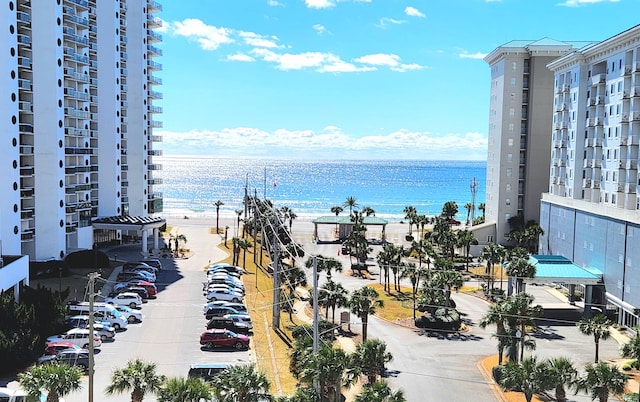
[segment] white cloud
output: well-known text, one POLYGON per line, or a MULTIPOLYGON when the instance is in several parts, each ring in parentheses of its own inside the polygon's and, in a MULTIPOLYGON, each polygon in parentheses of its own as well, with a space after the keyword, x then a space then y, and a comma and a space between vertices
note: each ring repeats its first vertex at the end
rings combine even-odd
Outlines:
POLYGON ((231 61, 247 62, 251 62, 255 61, 255 59, 248 55, 241 53, 237 53, 232 55, 227 55, 226 60, 231 61))
POLYGON ((319 34, 317 35, 321 35, 328 32, 326 28, 326 27, 321 24, 315 24, 311 27, 319 34))
POLYGON ((406 23, 408 21, 394 19, 392 18, 384 17, 379 20, 379 22, 376 26, 381 28, 385 28, 386 26, 390 24, 397 25, 406 23))
POLYGON ((381 66, 386 66, 395 67, 399 65, 400 57, 394 54, 376 54, 366 55, 353 60, 360 63, 381 66))
POLYGON ((421 17, 421 18, 425 17, 425 14, 413 7, 409 6, 407 6, 404 11, 407 16, 417 17, 421 17))
POLYGON ((484 56, 485 58, 487 54, 485 53, 477 52, 472 54, 467 52, 468 51, 464 51, 459 54, 460 59, 461 58, 474 59, 484 59, 484 56))
POLYGON ((250 127, 227 128, 220 130, 193 130, 186 132, 158 132, 163 138, 163 147, 166 154, 176 154, 241 155, 248 156, 255 155, 256 147, 270 157, 290 157, 304 151, 305 157, 312 158, 325 157, 330 154, 334 159, 347 157, 388 158, 390 150, 396 158, 415 159, 417 155, 426 159, 475 159, 480 160, 486 158, 487 138, 479 133, 434 133, 426 131, 413 131, 401 129, 378 135, 370 135, 357 138, 344 132, 338 127, 329 125, 319 132, 311 130, 290 130, 283 127, 272 132, 250 127))
POLYGON ((390 68, 394 71, 398 72, 402 72, 425 69, 425 67, 418 64, 400 64, 400 65, 390 68))
POLYGON ((195 39, 204 50, 217 50, 221 45, 234 42, 234 39, 231 38, 232 30, 225 28, 219 28, 211 25, 207 25, 198 19, 186 19, 181 22, 180 21, 172 23, 172 32, 177 35, 195 39))
POLYGON ((272 7, 283 6, 285 5, 275 0, 267 0, 267 4, 272 7))
POLYGON ((308 8, 320 9, 331 8, 335 6, 334 2, 330 0, 305 0, 305 4, 306 4, 308 8))
POLYGON ((620 1, 618 0, 566 0, 566 1, 562 3, 558 3, 557 5, 562 6, 573 7, 577 7, 588 4, 603 3, 607 2, 616 3, 620 1))
POLYGON ((245 43, 249 45, 255 47, 274 48, 281 47, 275 42, 279 39, 275 36, 269 37, 251 32, 241 31, 239 34, 243 39, 245 43))

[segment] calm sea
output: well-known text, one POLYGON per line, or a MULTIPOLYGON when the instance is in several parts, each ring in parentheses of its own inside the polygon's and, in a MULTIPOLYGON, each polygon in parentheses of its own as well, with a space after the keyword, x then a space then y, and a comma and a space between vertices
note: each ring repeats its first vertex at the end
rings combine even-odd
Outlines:
POLYGON ((220 199, 224 204, 220 209, 221 216, 233 216, 235 210, 241 209, 245 189, 261 198, 265 197, 273 201, 276 208, 287 206, 302 220, 324 215, 332 215, 330 209, 334 206, 343 204, 347 197, 354 196, 361 207, 368 206, 374 209, 377 216, 393 221, 401 221, 404 217, 403 209, 409 205, 415 206, 419 214, 434 215, 439 214, 444 203, 448 201, 457 201, 460 210, 459 219, 466 218, 465 204, 472 201, 471 185, 474 177, 477 183, 476 206, 485 200, 486 163, 474 161, 387 161, 341 160, 321 161, 242 159, 229 159, 195 156, 165 156, 155 159, 164 166, 160 173, 165 183, 161 186, 164 197, 164 214, 173 216, 192 215, 215 216, 215 202, 220 199))

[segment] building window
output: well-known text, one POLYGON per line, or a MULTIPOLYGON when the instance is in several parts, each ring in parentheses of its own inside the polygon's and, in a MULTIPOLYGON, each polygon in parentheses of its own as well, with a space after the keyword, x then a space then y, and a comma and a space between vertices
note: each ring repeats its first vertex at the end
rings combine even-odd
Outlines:
POLYGON ((508 127, 509 132, 513 132, 514 130, 514 124, 512 123, 510 123, 508 127))
POLYGON ((514 71, 517 70, 517 62, 512 62, 512 68, 514 71))
POLYGON ((516 78, 511 78, 511 81, 510 82, 512 87, 515 87, 516 85, 516 78))
POLYGON ((506 192, 510 193, 511 191, 511 185, 512 184, 508 183, 506 185, 506 192))
POLYGON ((514 108, 510 108, 509 111, 510 117, 514 117, 515 115, 515 110, 514 108))
POLYGON ((505 200, 505 204, 506 206, 510 206, 511 204, 510 199, 508 198, 506 199, 505 200))
POLYGON ((508 140, 508 146, 511 147, 513 146, 513 140, 514 139, 510 138, 508 140))
POLYGON ((505 215, 505 221, 508 221, 510 219, 511 215, 508 213, 506 214, 505 215))
POLYGON ((510 152, 508 155, 507 153, 507 160, 508 162, 512 162, 513 156, 510 152))
POLYGON ((512 170, 511 168, 507 168, 506 171, 506 175, 507 177, 511 177, 512 175, 512 170))

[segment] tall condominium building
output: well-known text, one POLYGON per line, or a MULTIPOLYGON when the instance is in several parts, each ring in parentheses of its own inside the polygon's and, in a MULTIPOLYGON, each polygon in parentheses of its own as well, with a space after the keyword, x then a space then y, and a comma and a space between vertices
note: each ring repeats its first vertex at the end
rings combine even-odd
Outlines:
MULTIPOLYGON (((153 173, 161 167, 153 162, 153 157, 161 153, 153 147, 161 139, 153 135, 153 129, 162 126, 156 117, 162 109, 153 102, 163 97, 157 90, 162 80, 155 74, 163 68, 154 59, 163 53, 157 46, 163 38, 153 30, 161 26, 161 20, 153 15, 162 9, 156 1, 147 0, 0 0, 4 4, 0 13, 0 24, 7 28, 0 46, 5 58, 0 65, 0 81, 4 89, 0 102, 0 195, 0 255, 26 255, 31 260, 62 259, 69 251, 93 248, 95 234, 91 219, 112 216, 150 216, 162 210, 162 195, 156 191, 159 180, 153 173)), ((7 289, 5 282, 0 277, 0 288, 7 289)))
POLYGON ((540 253, 563 255, 581 267, 592 267, 602 271, 604 282, 602 303, 608 303, 610 309, 617 309, 620 324, 635 325, 638 319, 633 310, 640 305, 640 199, 638 191, 640 180, 638 170, 640 143, 640 25, 601 42, 568 54, 551 62, 548 66, 554 75, 553 94, 549 101, 553 103, 553 117, 550 121, 551 143, 551 158, 548 188, 541 201, 540 222, 545 233, 540 242, 540 253))
POLYGON ((561 42, 546 38, 538 41, 512 41, 497 48, 484 58, 491 68, 490 115, 489 120, 487 170, 485 210, 485 223, 494 225, 494 231, 488 231, 485 224, 482 233, 487 238, 477 239, 482 242, 493 242, 507 245, 506 235, 510 232, 509 218, 522 216, 525 222, 532 220, 538 222, 541 194, 548 190, 551 133, 549 127, 553 112, 554 77, 547 64, 557 58, 591 42, 561 42))

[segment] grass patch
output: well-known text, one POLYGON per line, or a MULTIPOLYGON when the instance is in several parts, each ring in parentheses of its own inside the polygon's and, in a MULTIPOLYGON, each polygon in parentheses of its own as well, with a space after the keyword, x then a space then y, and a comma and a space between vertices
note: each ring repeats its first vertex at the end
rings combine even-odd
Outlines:
POLYGON ((379 293, 380 297, 379 297, 384 303, 384 307, 380 309, 377 309, 376 316, 389 321, 401 321, 409 319, 413 319, 413 305, 411 288, 401 286, 401 291, 396 293, 393 289, 390 293, 385 292, 382 284, 372 284, 367 286, 369 286, 375 289, 379 293))
MULTIPOLYGON (((245 268, 246 273, 242 277, 246 292, 244 300, 254 324, 251 347, 255 356, 257 367, 265 373, 271 385, 271 393, 275 395, 279 394, 278 387, 283 395, 292 395, 295 391, 297 382, 289 370, 289 350, 288 341, 292 339, 290 328, 300 323, 290 320, 288 313, 282 312, 280 316, 280 325, 276 331, 273 327, 273 278, 265 271, 270 260, 265 252, 261 266, 258 253, 256 260, 258 264, 254 263, 253 246, 246 252, 246 263, 243 259, 243 255, 241 251, 239 265, 245 268)), ((225 251, 231 253, 230 248, 221 243, 218 247, 225 251)), ((219 262, 232 263, 232 255, 230 254, 227 258, 219 262)))

